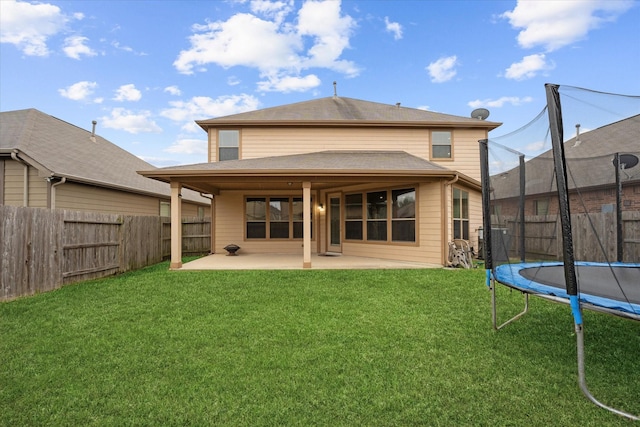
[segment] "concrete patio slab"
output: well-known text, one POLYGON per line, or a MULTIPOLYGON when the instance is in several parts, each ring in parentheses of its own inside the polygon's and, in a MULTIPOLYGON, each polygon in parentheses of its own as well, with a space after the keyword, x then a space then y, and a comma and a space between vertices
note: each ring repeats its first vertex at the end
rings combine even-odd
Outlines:
MULTIPOLYGON (((228 256, 224 254, 212 254, 184 264, 179 270, 278 270, 303 269, 303 254, 240 254, 236 256, 228 256)), ((425 263, 390 260, 373 258, 339 255, 312 254, 311 261, 312 269, 414 269, 443 268, 442 265, 425 263)))

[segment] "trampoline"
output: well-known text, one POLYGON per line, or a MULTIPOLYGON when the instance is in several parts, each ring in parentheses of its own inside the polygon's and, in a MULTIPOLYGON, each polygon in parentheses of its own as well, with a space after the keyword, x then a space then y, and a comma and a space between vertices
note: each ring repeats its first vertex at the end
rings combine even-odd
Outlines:
POLYGON ((576 341, 579 386, 585 396, 599 407, 632 420, 640 421, 640 416, 603 404, 592 395, 586 384, 583 309, 604 312, 640 322, 640 233, 636 225, 640 220, 636 215, 637 205, 632 196, 640 187, 640 146, 637 136, 640 131, 640 96, 610 94, 579 88, 546 84, 547 106, 536 118, 518 130, 503 136, 479 141, 481 166, 483 255, 487 275, 486 282, 491 292, 492 323, 495 330, 499 330, 528 313, 530 295, 566 304, 571 307, 576 341), (502 323, 497 322, 496 283, 522 292, 524 296, 524 310, 502 323), (528 156, 514 148, 537 146, 550 137, 551 149, 528 156), (609 119, 603 112, 605 106, 621 109, 609 119), (575 137, 565 138, 565 130, 570 131, 575 123, 575 137), (580 133, 580 126, 586 122, 587 132, 580 133), (569 108, 562 109, 561 98, 569 108))
MULTIPOLYGON (((601 311, 633 319, 640 320, 640 264, 576 262, 576 275, 580 292, 578 296, 580 303, 586 308, 597 311, 601 311)), ((495 279, 505 285, 519 290, 523 292, 549 298, 559 302, 569 303, 569 295, 566 290, 563 263, 557 262, 504 264, 496 267, 494 273, 495 279)))

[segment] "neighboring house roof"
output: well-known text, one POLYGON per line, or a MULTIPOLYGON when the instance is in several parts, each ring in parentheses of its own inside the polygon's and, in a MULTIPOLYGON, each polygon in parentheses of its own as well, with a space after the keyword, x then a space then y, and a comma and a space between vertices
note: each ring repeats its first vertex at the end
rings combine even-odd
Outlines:
MULTIPOLYGON (((142 177, 135 172, 142 169, 151 170, 153 166, 105 139, 86 130, 34 109, 0 112, 0 155, 9 155, 14 152, 38 169, 41 175, 46 176, 64 177, 72 181, 156 196, 170 197, 170 189, 166 184, 142 177)), ((192 192, 183 194, 185 198, 194 202, 209 204, 208 200, 192 192)))
POLYGON ((419 157, 400 151, 346 151, 325 151, 303 154, 240 160, 234 160, 161 168, 140 171, 141 175, 167 182, 173 177, 179 178, 184 185, 213 192, 221 186, 233 187, 232 183, 241 182, 246 183, 247 179, 255 179, 259 182, 266 183, 269 177, 283 182, 293 177, 300 179, 305 177, 321 186, 330 186, 329 181, 335 184, 338 179, 342 184, 352 178, 361 181, 365 179, 372 182, 379 178, 385 180, 396 177, 405 180, 424 178, 444 178, 458 176, 461 182, 479 188, 479 183, 473 179, 419 157))
POLYGON ((261 126, 304 125, 318 126, 325 125, 354 126, 379 126, 383 127, 398 126, 486 128, 490 130, 500 126, 500 123, 485 121, 473 118, 462 117, 423 110, 342 97, 334 96, 253 111, 205 120, 196 121, 203 129, 223 125, 261 126))
MULTIPOLYGON (((581 134, 579 138, 575 137, 564 142, 564 148, 565 158, 571 172, 567 182, 570 190, 576 188, 576 184, 581 188, 586 188, 615 184, 615 170, 612 161, 616 153, 629 153, 640 157, 640 114, 581 134)), ((527 195, 548 193, 556 190, 554 175, 553 152, 549 150, 525 163, 526 191, 527 195)), ((518 196, 519 180, 519 172, 516 168, 504 173, 499 174, 501 179, 492 179, 492 186, 496 192, 496 197, 502 198, 518 196)), ((632 178, 624 181, 640 181, 640 165, 633 167, 632 178)))

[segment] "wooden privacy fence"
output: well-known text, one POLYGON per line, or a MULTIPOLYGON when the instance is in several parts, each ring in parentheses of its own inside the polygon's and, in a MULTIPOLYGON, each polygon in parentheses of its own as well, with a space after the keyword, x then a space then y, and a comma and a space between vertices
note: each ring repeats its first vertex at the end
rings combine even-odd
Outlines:
MULTIPOLYGON (((161 261, 170 255, 170 219, 160 217, 132 216, 8 206, 0 206, 0 302, 55 289, 65 284, 111 275, 141 268, 161 261)), ((183 254, 202 254, 210 252, 210 218, 184 218, 182 222, 183 232, 183 254)))
MULTIPOLYGON (((593 213, 589 214, 575 214, 571 215, 575 260, 602 262, 607 260, 615 261, 617 257, 617 238, 615 213, 593 213)), ((562 234, 559 217, 553 216, 526 216, 525 221, 525 251, 529 260, 539 259, 562 260, 562 234)), ((623 262, 640 263, 640 212, 628 211, 622 213, 623 227, 623 262)), ((520 238, 519 224, 514 217, 503 218, 494 218, 494 227, 502 227, 506 229, 510 237, 509 242, 509 256, 519 258, 518 245, 520 238)))

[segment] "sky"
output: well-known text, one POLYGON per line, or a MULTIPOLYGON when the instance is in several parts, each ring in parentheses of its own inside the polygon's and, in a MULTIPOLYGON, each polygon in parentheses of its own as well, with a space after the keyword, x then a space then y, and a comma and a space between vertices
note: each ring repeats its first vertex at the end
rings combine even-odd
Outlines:
POLYGON ((416 108, 466 117, 477 107, 490 110, 489 120, 504 124, 489 135, 504 135, 527 124, 546 106, 545 82, 620 94, 640 95, 640 2, 631 0, 457 1, 310 0, 304 1, 227 0, 209 1, 138 0, 34 1, 0 0, 0 111, 34 108, 90 131, 93 119, 97 121, 96 133, 157 167, 207 162, 206 133, 193 121, 333 96, 335 80, 338 96, 416 108))

